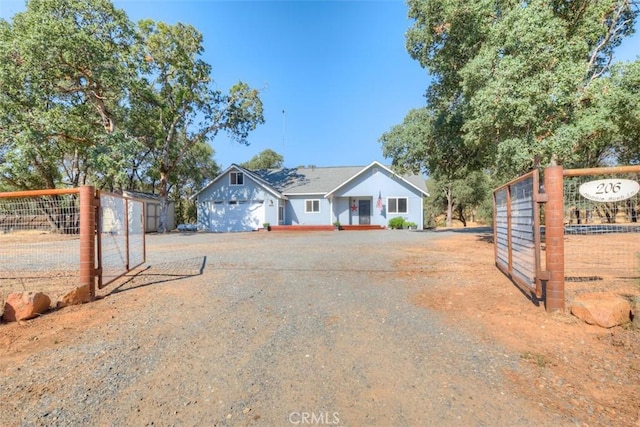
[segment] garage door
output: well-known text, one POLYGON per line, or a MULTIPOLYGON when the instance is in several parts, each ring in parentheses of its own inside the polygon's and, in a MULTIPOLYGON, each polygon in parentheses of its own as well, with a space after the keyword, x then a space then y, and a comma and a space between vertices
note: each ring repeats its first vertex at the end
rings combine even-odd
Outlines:
POLYGON ((210 215, 209 222, 211 231, 220 232, 243 231, 251 231, 261 228, 264 221, 264 201, 260 200, 232 200, 230 201, 218 201, 210 202, 210 215))

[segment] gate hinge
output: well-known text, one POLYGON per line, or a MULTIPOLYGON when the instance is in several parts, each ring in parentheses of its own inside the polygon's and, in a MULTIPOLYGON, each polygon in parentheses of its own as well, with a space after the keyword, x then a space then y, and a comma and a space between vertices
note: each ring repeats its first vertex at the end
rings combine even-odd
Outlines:
POLYGON ((548 194, 544 193, 539 193, 536 198, 535 201, 535 202, 540 203, 547 203, 549 199, 548 194))
POLYGON ((540 270, 536 272, 536 278, 540 280, 546 281, 550 280, 550 272, 545 270, 540 270))

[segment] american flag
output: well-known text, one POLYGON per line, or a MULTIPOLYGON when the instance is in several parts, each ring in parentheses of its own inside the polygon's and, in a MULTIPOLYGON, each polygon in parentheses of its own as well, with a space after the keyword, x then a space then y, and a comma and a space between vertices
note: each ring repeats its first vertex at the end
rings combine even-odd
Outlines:
POLYGON ((381 197, 381 193, 379 190, 379 195, 377 201, 376 206, 378 209, 382 209, 383 205, 382 199, 381 197))

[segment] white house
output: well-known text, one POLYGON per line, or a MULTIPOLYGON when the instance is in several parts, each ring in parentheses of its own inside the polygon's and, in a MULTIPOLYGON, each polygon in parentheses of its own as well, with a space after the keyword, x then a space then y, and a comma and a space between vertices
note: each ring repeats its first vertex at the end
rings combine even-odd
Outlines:
POLYGON ((265 222, 274 225, 329 225, 336 221, 344 225, 375 225, 386 226, 391 218, 398 216, 415 223, 423 229, 423 198, 428 195, 423 177, 415 175, 398 175, 386 166, 375 161, 365 167, 315 167, 252 171, 233 164, 196 194, 198 229, 216 232, 249 231, 261 228, 265 222))

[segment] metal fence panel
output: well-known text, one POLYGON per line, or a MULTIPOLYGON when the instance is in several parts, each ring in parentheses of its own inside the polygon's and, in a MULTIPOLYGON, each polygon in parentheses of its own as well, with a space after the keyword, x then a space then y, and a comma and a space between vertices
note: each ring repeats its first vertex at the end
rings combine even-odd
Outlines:
POLYGON ((540 236, 538 196, 539 179, 537 171, 533 171, 499 188, 494 190, 494 226, 495 258, 496 266, 511 278, 516 283, 541 296, 541 288, 540 277, 536 277, 540 269, 540 236))
POLYGON ((125 200, 121 196, 102 192, 100 192, 100 206, 99 225, 101 253, 100 260, 102 272, 101 286, 104 286, 127 272, 127 248, 126 233, 127 229, 125 205, 125 200))
POLYGON ((496 236, 495 240, 497 252, 496 255, 496 261, 506 272, 509 268, 509 260, 508 253, 509 249, 508 236, 508 225, 507 192, 507 188, 495 192, 494 196, 495 200, 495 232, 496 236))
POLYGON ((141 265, 145 260, 145 243, 144 210, 144 203, 140 201, 136 200, 127 199, 128 211, 128 238, 129 248, 128 253, 129 257, 128 264, 128 268, 131 269, 141 265))
POLYGON ((530 287, 535 287, 535 276, 536 272, 535 263, 534 222, 534 202, 533 198, 534 188, 533 178, 530 177, 511 186, 511 239, 513 270, 513 274, 516 275, 530 287))
POLYGON ((54 297, 65 293, 79 284, 80 239, 79 234, 79 199, 77 191, 70 190, 62 194, 52 189, 48 195, 46 191, 23 197, 16 197, 8 192, 0 197, 0 291, 5 294, 16 291, 47 291, 54 297))
POLYGON ((637 219, 640 208, 640 194, 625 190, 628 186, 637 190, 640 179, 640 167, 636 167, 639 172, 607 173, 605 169, 595 170, 590 174, 573 176, 573 170, 565 170, 564 187, 565 274, 567 281, 634 279, 640 277, 640 224, 637 219))

